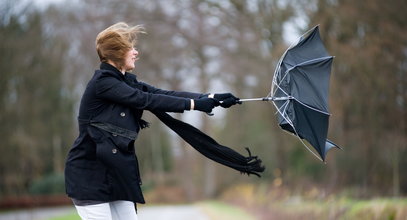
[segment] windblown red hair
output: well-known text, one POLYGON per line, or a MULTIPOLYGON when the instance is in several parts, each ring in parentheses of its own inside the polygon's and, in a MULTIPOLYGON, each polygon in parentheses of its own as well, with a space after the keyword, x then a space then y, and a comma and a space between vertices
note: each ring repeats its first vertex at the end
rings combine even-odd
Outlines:
POLYGON ((136 45, 137 41, 138 34, 145 33, 143 26, 139 25, 134 26, 130 26, 124 22, 119 22, 107 28, 98 34, 96 38, 96 48, 99 58, 101 62, 107 62, 108 60, 114 63, 118 67, 124 66, 124 57, 127 52, 136 45))

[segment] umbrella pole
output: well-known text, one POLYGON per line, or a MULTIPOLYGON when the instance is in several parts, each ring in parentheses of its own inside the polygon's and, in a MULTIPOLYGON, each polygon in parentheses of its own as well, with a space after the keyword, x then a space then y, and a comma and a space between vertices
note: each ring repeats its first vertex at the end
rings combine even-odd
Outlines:
POLYGON ((292 99, 294 98, 290 96, 286 97, 268 97, 256 98, 240 99, 239 100, 240 102, 255 101, 280 101, 292 99))
POLYGON ((253 101, 269 101, 273 99, 270 97, 264 97, 262 98, 252 98, 244 99, 240 99, 238 100, 242 102, 253 101))

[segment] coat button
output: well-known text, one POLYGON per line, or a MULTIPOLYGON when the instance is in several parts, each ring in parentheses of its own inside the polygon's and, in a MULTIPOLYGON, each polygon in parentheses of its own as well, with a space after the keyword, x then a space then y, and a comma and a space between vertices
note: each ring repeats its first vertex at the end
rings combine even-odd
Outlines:
POLYGON ((118 135, 114 133, 111 135, 115 137, 118 135))
POLYGON ((121 112, 120 115, 121 117, 125 117, 126 113, 125 115, 125 112, 121 112))
POLYGON ((117 153, 117 149, 115 148, 113 148, 112 151, 113 154, 116 154, 117 153))

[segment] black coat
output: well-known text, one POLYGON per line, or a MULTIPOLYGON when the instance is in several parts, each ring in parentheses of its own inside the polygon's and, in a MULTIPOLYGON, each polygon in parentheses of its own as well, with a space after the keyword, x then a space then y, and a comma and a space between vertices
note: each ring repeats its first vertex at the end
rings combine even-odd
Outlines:
POLYGON ((135 75, 128 73, 123 74, 114 67, 106 63, 102 63, 99 70, 95 71, 93 78, 89 82, 81 100, 78 119, 79 123, 79 135, 68 154, 65 169, 65 175, 66 191, 69 197, 80 200, 90 200, 105 201, 126 200, 141 203, 145 203, 140 187, 141 183, 137 159, 135 152, 134 142, 140 129, 140 120, 144 110, 170 112, 182 112, 190 107, 190 98, 200 98, 203 94, 198 93, 180 92, 162 90, 141 82, 138 82, 135 75))

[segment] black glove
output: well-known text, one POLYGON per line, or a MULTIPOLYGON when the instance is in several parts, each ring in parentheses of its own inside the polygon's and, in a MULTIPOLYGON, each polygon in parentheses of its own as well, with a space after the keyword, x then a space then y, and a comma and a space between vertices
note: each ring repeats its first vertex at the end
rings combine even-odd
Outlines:
POLYGON ((205 112, 210 113, 214 107, 219 106, 219 104, 220 104, 218 100, 211 98, 203 98, 199 99, 194 99, 194 110, 197 110, 205 112))
POLYGON ((214 94, 214 98, 218 100, 218 101, 222 101, 222 103, 220 103, 220 107, 221 106, 224 108, 228 108, 236 104, 241 104, 241 101, 240 103, 239 98, 235 97, 233 94, 229 93, 220 93, 218 94, 214 94))

